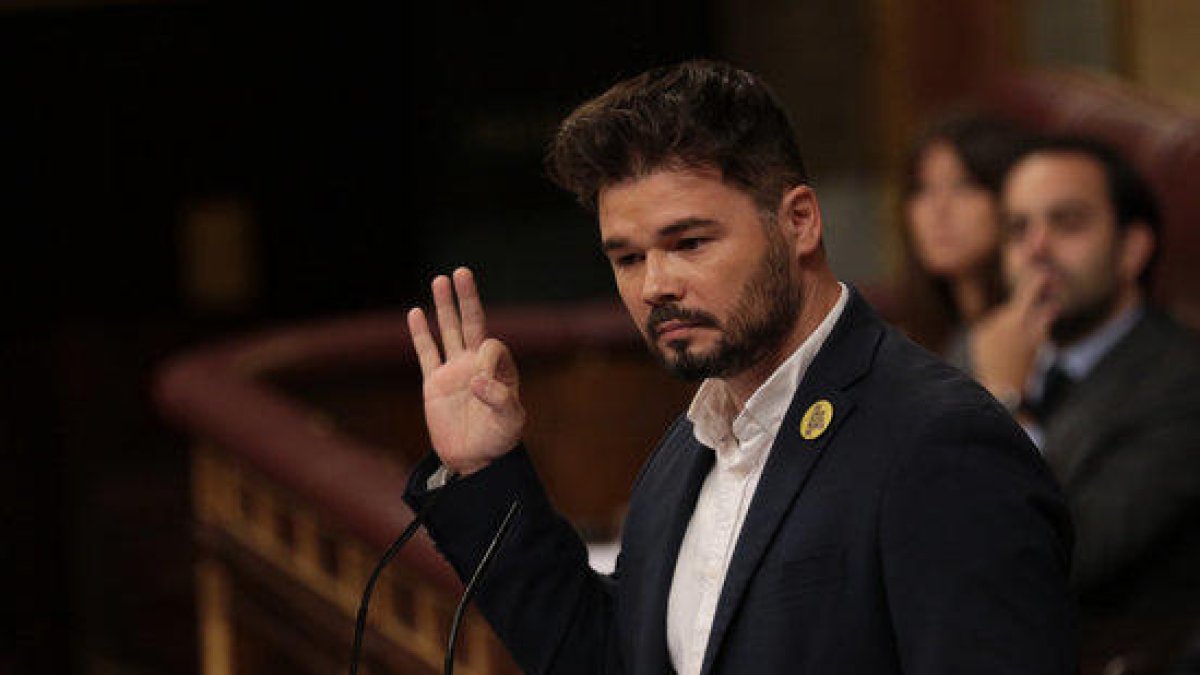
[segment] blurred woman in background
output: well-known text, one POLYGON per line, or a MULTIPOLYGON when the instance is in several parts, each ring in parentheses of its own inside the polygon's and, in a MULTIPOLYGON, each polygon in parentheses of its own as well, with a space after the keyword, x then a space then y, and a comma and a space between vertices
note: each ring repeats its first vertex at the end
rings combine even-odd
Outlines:
POLYGON ((1004 291, 999 262, 1000 227, 999 196, 1002 178, 1024 135, 1013 125, 986 116, 957 114, 931 125, 915 142, 907 166, 905 186, 905 221, 902 235, 904 258, 899 287, 901 324, 913 339, 947 358, 952 364, 969 371, 967 335, 970 326, 1003 299, 1004 291))

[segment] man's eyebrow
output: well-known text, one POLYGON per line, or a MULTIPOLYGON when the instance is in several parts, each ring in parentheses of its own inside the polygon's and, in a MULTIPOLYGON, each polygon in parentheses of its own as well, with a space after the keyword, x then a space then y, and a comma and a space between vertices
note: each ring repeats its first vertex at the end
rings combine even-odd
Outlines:
POLYGON ((663 238, 680 234, 693 229, 708 228, 718 225, 717 221, 711 219, 696 217, 689 217, 674 222, 660 229, 657 233, 658 238, 663 238))
POLYGON ((1052 215, 1071 215, 1079 213, 1087 213, 1092 209, 1092 205, 1081 199, 1071 199, 1062 201, 1052 205, 1047 211, 1052 215))
POLYGON ((630 245, 628 239, 621 237, 612 237, 614 238, 605 239, 602 243, 602 251, 605 253, 618 249, 626 248, 630 245))
MULTIPOLYGON (((714 227, 720 224, 716 220, 698 217, 687 217, 673 222, 659 229, 656 233, 656 239, 662 239, 681 234, 691 230, 714 227)), ((622 237, 615 237, 604 240, 602 244, 602 251, 606 253, 613 250, 630 246, 629 239, 622 237)))

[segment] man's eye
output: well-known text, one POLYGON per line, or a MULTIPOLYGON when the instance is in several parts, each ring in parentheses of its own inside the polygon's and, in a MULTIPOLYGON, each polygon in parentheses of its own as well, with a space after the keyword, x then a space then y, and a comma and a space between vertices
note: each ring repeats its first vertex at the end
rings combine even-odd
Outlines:
POLYGON ((1013 218, 1007 220, 1004 224, 1003 232, 1009 240, 1020 240, 1024 235, 1027 228, 1027 222, 1023 219, 1013 218))
POLYGON ((630 253, 619 256, 613 259, 613 266, 623 268, 630 267, 640 262, 643 258, 642 254, 634 253, 630 253))
POLYGON ((698 248, 709 240, 702 238, 684 238, 679 241, 676 246, 678 250, 693 250, 698 248))
POLYGON ((1074 234, 1085 230, 1088 220, 1088 214, 1081 211, 1067 211, 1056 214, 1052 219, 1052 226, 1055 232, 1063 234, 1074 234))

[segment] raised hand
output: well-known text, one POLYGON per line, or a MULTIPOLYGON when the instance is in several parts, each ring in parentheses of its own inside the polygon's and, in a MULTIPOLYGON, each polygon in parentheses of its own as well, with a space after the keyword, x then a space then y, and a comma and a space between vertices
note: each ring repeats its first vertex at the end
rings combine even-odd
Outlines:
POLYGON ((1010 299, 995 308, 975 324, 971 331, 969 345, 972 368, 978 381, 1001 400, 1012 393, 1020 393, 1032 368, 1038 349, 1047 339, 1050 325, 1058 310, 1057 302, 1046 298, 1050 280, 1046 270, 1032 269, 1018 279, 1010 299))
POLYGON ((477 471, 514 448, 520 439, 525 423, 525 413, 519 398, 519 380, 516 367, 508 348, 499 340, 486 337, 484 312, 472 273, 467 268, 458 268, 451 277, 437 276, 431 284, 443 352, 439 350, 423 310, 414 307, 408 314, 408 325, 423 376, 423 392, 427 426, 434 449, 444 465, 457 474, 466 475, 477 471))

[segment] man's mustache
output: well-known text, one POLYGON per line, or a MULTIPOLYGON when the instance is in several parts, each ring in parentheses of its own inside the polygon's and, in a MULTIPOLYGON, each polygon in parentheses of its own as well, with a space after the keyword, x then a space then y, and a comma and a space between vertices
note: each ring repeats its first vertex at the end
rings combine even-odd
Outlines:
POLYGON ((715 316, 700 310, 688 309, 675 305, 660 305, 653 308, 647 318, 645 323, 646 335, 653 339, 657 338, 661 324, 670 321, 679 321, 698 326, 705 327, 720 328, 720 323, 715 316))

